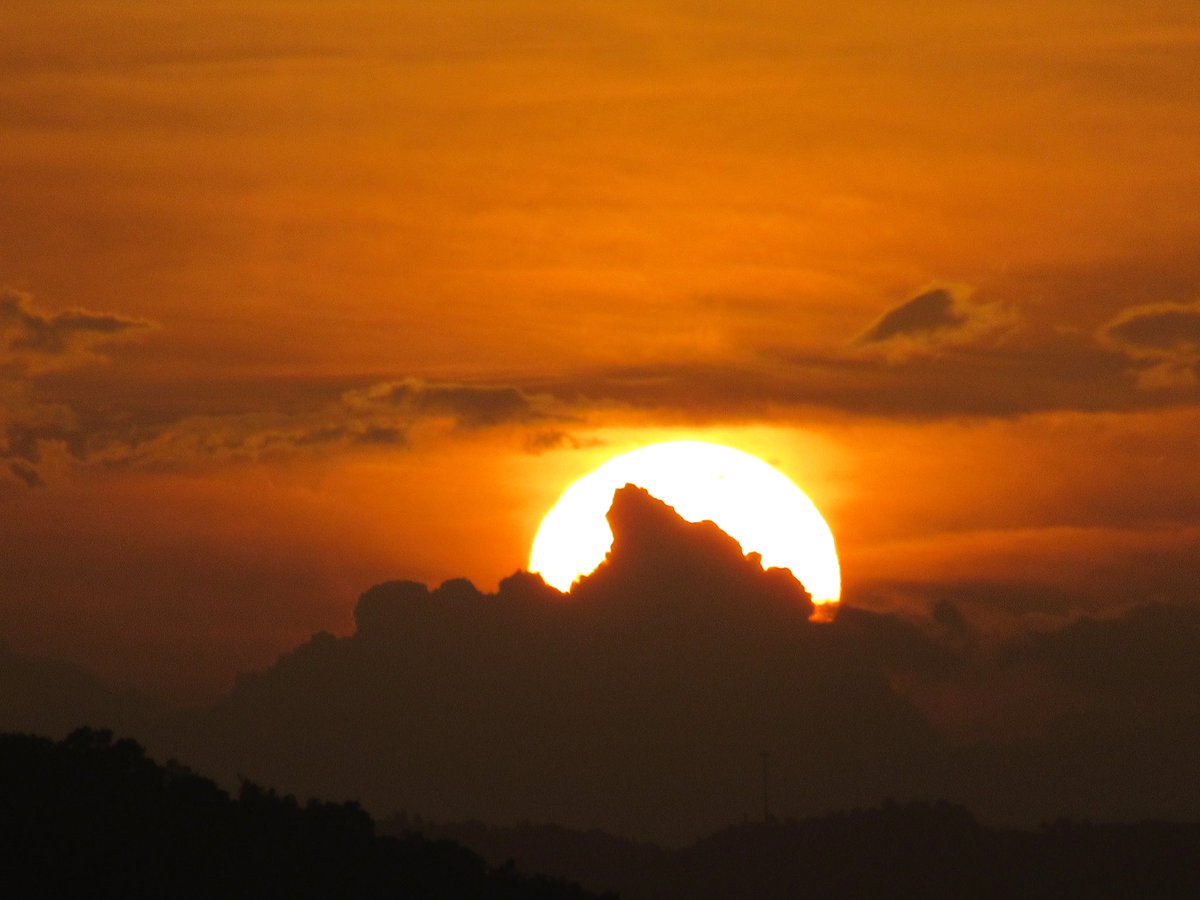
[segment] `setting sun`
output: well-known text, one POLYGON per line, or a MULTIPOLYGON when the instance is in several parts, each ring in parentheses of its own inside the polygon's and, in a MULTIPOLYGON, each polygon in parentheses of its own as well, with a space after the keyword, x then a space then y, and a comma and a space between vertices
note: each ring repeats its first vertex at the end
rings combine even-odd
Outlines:
POLYGON ((764 567, 788 568, 800 580, 817 604, 837 603, 840 598, 840 570, 832 533, 813 503, 789 478, 760 459, 733 448, 696 441, 677 441, 651 445, 617 456, 572 484, 543 519, 532 546, 529 568, 559 590, 567 590, 576 579, 595 570, 611 546, 613 537, 605 517, 615 490, 631 482, 671 506, 687 521, 711 520, 740 543, 744 552, 759 552, 764 567))

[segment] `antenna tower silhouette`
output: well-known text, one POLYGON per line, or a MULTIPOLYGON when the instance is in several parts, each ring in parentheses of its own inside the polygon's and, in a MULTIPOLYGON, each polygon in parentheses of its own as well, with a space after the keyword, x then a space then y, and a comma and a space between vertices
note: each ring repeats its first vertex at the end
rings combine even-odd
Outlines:
POLYGON ((763 821, 767 823, 770 819, 769 792, 768 769, 769 754, 766 750, 761 753, 762 761, 763 810, 763 821))

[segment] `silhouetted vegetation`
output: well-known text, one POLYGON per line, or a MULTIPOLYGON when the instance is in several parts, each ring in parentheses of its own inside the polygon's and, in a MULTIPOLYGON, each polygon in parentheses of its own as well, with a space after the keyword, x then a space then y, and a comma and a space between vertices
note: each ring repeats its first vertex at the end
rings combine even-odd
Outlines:
MULTIPOLYGON (((1200 824, 1159 823, 1105 825, 1060 821, 1030 832, 983 827, 964 808, 946 803, 886 804, 882 807, 804 820, 753 822, 727 828, 675 852, 594 832, 574 832, 547 826, 487 827, 479 824, 423 825, 427 833, 456 838, 491 859, 508 859, 598 889, 619 890, 624 900, 684 897, 695 900, 819 897, 828 900, 843 898, 1155 898, 1200 896, 1200 824)), ((401 819, 380 826, 400 827, 401 819)))
POLYGON ((174 762, 159 766, 133 740, 114 740, 111 732, 80 728, 61 742, 27 735, 0 734, 0 873, 26 897, 370 897, 583 900, 597 891, 619 891, 624 900, 681 897, 697 900, 740 898, 931 898, 1200 897, 1200 824, 1154 822, 1106 825, 1060 821, 1030 832, 981 826, 964 808, 947 803, 886 803, 882 807, 801 820, 747 822, 721 830, 681 850, 671 850, 606 834, 524 824, 508 829, 473 823, 439 826, 398 816, 384 823, 378 836, 373 820, 355 803, 300 802, 244 780, 235 799, 209 780, 174 762), (548 873, 543 876, 522 875, 517 867, 548 873))
POLYGON ((132 740, 114 740, 111 732, 80 728, 61 742, 27 735, 0 734, 0 872, 4 872, 3 894, 19 886, 21 897, 300 897, 502 898, 506 900, 570 900, 595 896, 575 886, 518 873, 511 865, 492 869, 476 854, 455 843, 411 833, 395 837, 376 836, 373 820, 356 804, 309 801, 305 804, 245 781, 236 800, 208 780, 175 763, 159 766, 132 740))

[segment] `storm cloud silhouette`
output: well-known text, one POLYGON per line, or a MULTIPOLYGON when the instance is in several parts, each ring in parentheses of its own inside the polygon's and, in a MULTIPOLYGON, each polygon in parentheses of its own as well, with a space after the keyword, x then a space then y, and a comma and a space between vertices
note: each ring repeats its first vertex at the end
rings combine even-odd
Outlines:
POLYGON ((352 635, 317 634, 265 670, 240 676, 233 690, 201 709, 175 710, 105 686, 76 669, 0 652, 0 725, 63 734, 86 722, 137 735, 159 756, 179 758, 233 785, 243 776, 299 795, 358 800, 379 816, 402 812, 450 821, 543 822, 675 843, 763 814, 762 755, 770 754, 770 808, 782 816, 808 816, 878 804, 883 798, 961 802, 989 822, 1031 825, 1065 815, 1097 819, 1200 818, 1194 758, 1200 709, 1199 613, 1192 607, 1142 604, 1117 617, 1079 620, 1002 639, 980 633, 947 597, 926 617, 876 613, 843 604, 834 623, 811 622, 812 599, 787 570, 766 569, 712 522, 689 523, 640 487, 618 489, 608 516, 615 538, 606 560, 565 595, 520 570, 487 594, 461 578, 432 589, 413 580, 379 583, 358 598, 352 635))
POLYGON ((218 771, 231 765, 303 793, 363 798, 372 808, 417 810, 496 821, 538 819, 674 840, 744 816, 761 807, 760 753, 771 752, 777 772, 775 799, 782 809, 872 800, 914 788, 913 759, 927 759, 939 740, 911 706, 891 689, 880 660, 863 657, 861 628, 851 620, 831 628, 809 622, 812 600, 787 570, 767 570, 710 522, 688 523, 640 488, 618 490, 609 517, 616 539, 606 562, 565 596, 524 571, 504 580, 495 595, 481 593, 465 580, 452 580, 433 590, 414 582, 389 582, 370 589, 358 601, 355 633, 343 639, 320 633, 267 671, 242 677, 231 694, 195 723, 204 736, 194 742, 221 750, 202 762, 218 771))

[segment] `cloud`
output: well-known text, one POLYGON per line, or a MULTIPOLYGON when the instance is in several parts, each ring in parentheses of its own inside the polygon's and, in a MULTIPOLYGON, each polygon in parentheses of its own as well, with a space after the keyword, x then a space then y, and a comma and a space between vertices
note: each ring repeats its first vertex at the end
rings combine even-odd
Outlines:
POLYGON ((417 378, 409 378, 401 381, 380 383, 363 390, 349 392, 342 400, 348 408, 365 410, 387 408, 402 411, 412 418, 448 417, 464 428, 482 428, 508 424, 520 424, 547 418, 547 413, 539 408, 542 401, 513 386, 484 384, 478 385, 430 382, 417 378))
POLYGON ((141 439, 133 438, 111 445, 103 455, 110 462, 184 464, 218 460, 259 459, 295 453, 358 447, 409 447, 416 441, 442 435, 560 421, 566 416, 547 396, 533 396, 511 385, 436 382, 413 378, 384 382, 345 392, 334 400, 286 413, 255 413, 221 416, 186 417, 166 424, 141 439))
POLYGON ((72 369, 100 358, 95 348, 151 327, 149 322, 113 313, 102 313, 76 308, 60 312, 48 312, 37 309, 29 296, 6 288, 0 290, 0 462, 7 462, 7 472, 30 488, 45 484, 41 474, 34 466, 42 460, 43 446, 48 442, 64 443, 74 454, 83 454, 85 438, 80 415, 67 404, 58 402, 33 388, 33 380, 50 372, 72 369))
POLYGON ((0 363, 7 362, 8 368, 37 369, 51 368, 67 359, 77 361, 90 348, 150 327, 149 322, 112 313, 104 313, 75 308, 60 312, 44 312, 35 308, 30 296, 8 289, 0 289, 0 363))
POLYGON ((1014 660, 1032 660, 1051 669, 1074 686, 1092 696, 1102 693, 1111 698, 1120 697, 1131 706, 1182 701, 1189 706, 1200 704, 1200 665, 1194 651, 1200 639, 1200 608, 1186 605, 1151 604, 1131 609, 1119 616, 1106 618, 1087 617, 1053 632, 1033 634, 1014 640, 1004 651, 1014 660))
MULTIPOLYGON (((785 571, 765 571, 712 523, 686 523, 643 490, 619 490, 608 516, 616 538, 606 562, 565 596, 527 572, 515 572, 490 595, 457 578, 432 589, 414 581, 388 581, 366 590, 354 610, 355 632, 342 638, 321 631, 263 671, 242 675, 232 691, 209 706, 173 716, 128 711, 127 727, 155 749, 233 780, 238 773, 301 794, 359 798, 380 815, 405 810, 443 819, 533 820, 676 841, 755 813, 761 801, 758 763, 763 750, 772 754, 772 806, 782 815, 803 815, 878 803, 882 797, 953 799, 997 820, 1030 824, 1064 815, 1099 818, 1200 815, 1193 749, 1200 720, 1200 661, 1193 652, 1200 626, 1195 607, 1136 606, 1118 618, 1089 619, 1004 639, 981 632, 958 596, 939 597, 927 617, 886 615, 845 606, 831 625, 811 623, 809 596, 785 571)), ((101 690, 64 697, 51 668, 25 666, 0 673, 0 704, 7 728, 112 714, 101 690)))
MULTIPOLYGON (((54 404, 34 401, 27 384, 9 381, 9 394, 19 398, 0 419, 0 459, 19 459, 33 466, 40 462, 47 446, 59 446, 78 464, 96 466, 170 468, 253 461, 360 448, 406 448, 423 441, 462 436, 488 429, 538 429, 532 433, 561 446, 582 446, 583 442, 564 433, 556 439, 546 437, 560 423, 573 420, 566 406, 547 395, 532 394, 508 384, 437 382, 411 378, 373 384, 328 397, 312 396, 287 411, 270 409, 270 397, 259 400, 262 410, 198 415, 185 410, 149 413, 118 405, 54 404)), ((528 436, 534 450, 547 446, 528 436)))
POLYGON ((37 470, 28 464, 18 460, 9 461, 9 469, 11 473, 29 487, 37 487, 44 486, 44 482, 37 470))
POLYGON ((1105 328, 1105 333, 1114 340, 1133 350, 1141 350, 1147 352, 1172 352, 1183 350, 1194 352, 1200 347, 1200 302, 1190 304, 1161 304, 1136 307, 1126 310, 1105 328))
POLYGON ((591 404, 657 411, 701 421, 761 420, 822 411, 886 418, 1011 417, 1050 411, 1095 411, 1147 409, 1180 402, 1179 391, 1153 395, 1137 389, 1127 376, 1128 358, 1070 334, 1045 343, 999 347, 943 348, 936 357, 924 353, 896 356, 886 353, 849 356, 817 351, 771 350, 761 361, 749 363, 666 363, 655 366, 617 367, 575 375, 553 388, 564 395, 586 397, 591 404))
POLYGON ((0 378, 0 462, 7 463, 7 469, 10 474, 28 487, 44 486, 44 479, 36 467, 42 461, 44 447, 51 442, 70 446, 77 452, 83 450, 78 442, 81 435, 79 421, 71 409, 65 405, 40 401, 33 397, 25 384, 18 381, 5 381, 0 378))
POLYGON ((882 796, 950 798, 997 817, 1029 823, 1064 815, 1154 815, 1155 805, 1180 815, 1200 813, 1194 797, 1167 797, 1172 778, 1194 779, 1190 752, 1164 752, 1165 765, 1120 772, 1127 750, 1144 760, 1199 722, 1200 664, 1192 651, 1200 618, 1194 610, 1144 607, 1115 620, 1087 620, 1005 640, 983 637, 948 595, 925 617, 898 617, 847 607, 828 626, 809 622, 810 598, 786 572, 763 569, 712 523, 686 523, 642 489, 618 490, 608 516, 615 538, 606 562, 564 596, 527 573, 514 574, 489 595, 458 578, 432 590, 416 582, 388 582, 368 590, 356 606, 356 633, 343 639, 320 634, 268 670, 241 678, 235 691, 195 723, 215 769, 252 764, 289 789, 362 797, 374 808, 495 821, 538 820, 673 840, 746 815, 756 805, 755 760, 766 749, 774 766, 773 805, 784 813, 803 814, 875 802, 882 796), (1127 725, 1148 715, 1149 737, 1127 725))
POLYGON ((1200 301, 1191 304, 1163 303, 1133 307, 1123 311, 1100 330, 1100 338, 1141 365, 1135 372, 1139 386, 1148 389, 1165 389, 1197 385, 1197 374, 1200 369, 1200 301))
POLYGON ((589 437, 567 430, 588 421, 652 412, 687 421, 743 421, 827 411, 882 417, 1011 417, 1054 411, 1129 411, 1193 404, 1197 399, 1196 303, 1130 307, 1095 334, 1015 325, 1020 319, 1012 304, 977 300, 966 286, 931 286, 883 314, 847 348, 763 347, 726 362, 668 362, 577 371, 553 381, 440 381, 411 377, 278 398, 257 384, 237 393, 243 409, 211 412, 210 395, 140 411, 127 396, 105 397, 80 382, 86 372, 40 381, 36 393, 28 388, 39 376, 33 367, 76 366, 101 342, 133 333, 147 324, 118 314, 38 312, 23 295, 7 294, 8 345, 24 349, 11 350, 7 391, 18 396, 0 416, 0 457, 38 466, 45 446, 56 445, 78 464, 113 466, 185 467, 378 447, 411 447, 446 437, 467 438, 486 429, 513 429, 528 453, 589 445, 589 437), (66 389, 72 400, 60 402, 54 392, 66 389))
POLYGON ((82 381, 84 374, 61 374, 99 358, 97 348, 153 327, 147 321, 119 314, 75 308, 55 313, 37 309, 28 295, 6 289, 0 292, 0 444, 0 462, 7 462, 7 473, 29 487, 45 483, 38 469, 48 446, 60 447, 68 458, 82 465, 174 467, 252 460, 349 448, 410 446, 416 431, 425 437, 438 433, 561 423, 569 418, 564 407, 545 395, 533 395, 511 384, 438 382, 412 378, 377 383, 329 397, 310 396, 302 403, 282 410, 264 393, 248 410, 198 414, 184 402, 174 409, 141 410, 127 398, 102 399, 82 381), (51 388, 45 376, 54 371, 60 376, 51 388), (59 400, 55 393, 71 395, 71 401, 59 400))
POLYGON ((965 287, 934 287, 898 305, 871 324, 848 348, 795 347, 779 344, 764 346, 730 361, 672 361, 580 371, 544 389, 575 402, 662 412, 697 420, 756 420, 824 410, 867 416, 917 418, 975 417, 1008 418, 1047 412, 1127 412, 1197 404, 1196 305, 1162 305, 1128 309, 1097 334, 1027 322, 1011 303, 975 301, 965 287))
POLYGON ((1200 608, 1146 603, 1115 618, 1085 618, 1060 629, 1014 639, 998 653, 994 666, 1003 671, 1025 671, 1036 674, 1027 703, 1033 709, 1065 691, 1071 699, 1040 740, 1030 743, 1019 753, 1004 753, 999 747, 979 748, 975 765, 1006 766, 1025 784, 1024 795, 992 799, 999 814, 1023 808, 1026 812, 1036 805, 1032 793, 1080 818, 1195 820, 1200 813, 1192 799, 1200 793, 1200 776, 1194 764, 1194 749, 1200 739, 1200 663, 1194 651, 1200 636, 1200 608))
POLYGON ((0 463, 7 462, 7 474, 30 487, 43 483, 45 475, 37 469, 48 447, 56 447, 77 464, 103 466, 186 467, 369 447, 409 447, 414 441, 499 428, 538 429, 527 441, 533 453, 556 442, 561 446, 582 445, 564 432, 555 440, 546 436, 573 418, 568 407, 548 395, 531 393, 516 385, 483 381, 472 383, 408 378, 384 381, 332 394, 307 394, 301 402, 282 404, 256 384, 240 396, 243 409, 211 412, 211 395, 143 409, 126 394, 109 398, 87 383, 87 373, 63 373, 99 359, 98 348, 153 327, 150 322, 120 314, 75 308, 58 312, 40 310, 26 294, 7 289, 0 291, 0 449, 0 463))
POLYGON ((266 671, 241 677, 233 693, 193 722, 207 758, 187 757, 221 772, 236 769, 287 788, 363 798, 373 809, 506 821, 527 818, 675 839, 741 817, 758 806, 757 763, 764 748, 789 777, 779 777, 777 802, 784 808, 862 802, 911 789, 901 776, 915 753, 926 759, 939 742, 904 699, 893 692, 875 654, 861 649, 880 618, 861 613, 833 627, 810 623, 811 598, 787 571, 764 569, 712 523, 688 523, 639 488, 618 491, 609 516, 616 538, 606 562, 565 596, 524 571, 503 580, 496 594, 484 594, 461 578, 434 589, 404 581, 379 584, 363 594, 355 610, 356 633, 346 638, 318 635, 266 671), (286 751, 303 743, 305 754, 286 751))
POLYGON ((528 434, 524 442, 524 451, 530 454, 537 455, 552 450, 563 448, 577 449, 602 445, 603 441, 597 438, 582 438, 559 428, 546 428, 533 431, 528 434))
POLYGON ((960 329, 966 322, 966 316, 956 311, 953 297, 946 289, 935 289, 924 292, 888 311, 858 339, 859 343, 875 343, 898 337, 918 337, 941 331, 960 329))
POLYGON ((890 357, 901 359, 920 354, 935 354, 942 348, 973 343, 1012 328, 1016 321, 1013 313, 1001 304, 973 301, 971 290, 963 286, 929 288, 887 311, 854 341, 854 346, 861 349, 882 350, 890 357))

